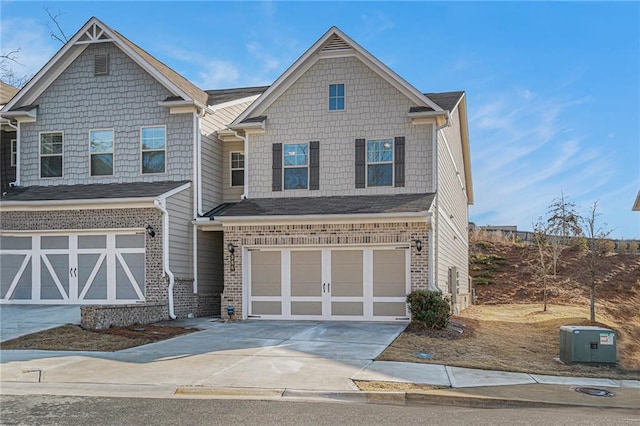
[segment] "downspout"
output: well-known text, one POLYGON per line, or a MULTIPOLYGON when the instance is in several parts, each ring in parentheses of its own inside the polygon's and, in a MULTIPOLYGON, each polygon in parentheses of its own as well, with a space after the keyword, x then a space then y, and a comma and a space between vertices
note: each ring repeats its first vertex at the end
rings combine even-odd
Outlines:
POLYGON ((173 293, 175 282, 175 278, 169 266, 169 246, 168 242, 169 238, 169 215, 166 209, 166 199, 155 199, 154 204, 157 209, 161 211, 163 220, 162 238, 163 254, 162 252, 163 264, 163 271, 169 278, 168 294, 169 310, 169 315, 172 320, 177 318, 174 312, 174 297, 173 293))
MULTIPOLYGON (((194 198, 193 213, 194 219, 203 216, 202 207, 202 144, 200 128, 200 119, 205 115, 205 109, 200 109, 199 113, 194 113, 194 170, 194 183, 195 187, 193 196, 194 198)), ((193 293, 198 294, 198 245, 197 226, 194 222, 192 230, 192 251, 193 255, 192 259, 193 265, 193 293)))
POLYGON ((20 162, 21 164, 20 157, 20 125, 19 121, 15 126, 9 121, 7 124, 16 130, 16 177, 14 182, 9 183, 9 187, 15 187, 20 186, 20 162))
POLYGON ((245 131, 245 136, 241 136, 238 131, 234 131, 236 137, 240 138, 244 143, 244 187, 243 194, 241 195, 241 199, 248 199, 248 176, 249 178, 248 169, 248 150, 249 146, 248 145, 249 136, 245 131))
POLYGON ((435 246, 434 237, 434 227, 433 212, 427 212, 427 223, 429 227, 428 236, 428 259, 429 265, 428 288, 433 291, 437 291, 441 293, 441 290, 435 284, 435 271, 436 267, 435 262, 435 254, 434 250, 435 246))

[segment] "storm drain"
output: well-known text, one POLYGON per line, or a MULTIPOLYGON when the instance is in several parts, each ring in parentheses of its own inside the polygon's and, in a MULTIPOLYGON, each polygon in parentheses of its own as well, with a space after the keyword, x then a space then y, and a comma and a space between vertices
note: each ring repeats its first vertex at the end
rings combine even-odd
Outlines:
POLYGON ((575 387, 574 391, 588 395, 592 396, 603 397, 613 397, 615 394, 612 392, 602 389, 587 387, 575 387))

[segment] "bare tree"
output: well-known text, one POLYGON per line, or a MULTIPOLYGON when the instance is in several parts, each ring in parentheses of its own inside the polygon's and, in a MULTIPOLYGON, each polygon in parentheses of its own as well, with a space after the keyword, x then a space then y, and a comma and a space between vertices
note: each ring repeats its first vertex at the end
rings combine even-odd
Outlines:
POLYGON ((608 229, 606 223, 600 223, 598 209, 598 201, 595 201, 590 208, 586 215, 580 219, 583 225, 583 234, 586 239, 586 252, 584 258, 585 270, 588 276, 588 283, 591 289, 590 302, 590 321, 595 322, 595 311, 596 287, 598 280, 599 266, 602 260, 608 253, 609 248, 606 242, 609 235, 611 234, 612 230, 608 229))
POLYGON ((58 23, 58 18, 64 14, 58 10, 55 14, 50 11, 48 7, 42 7, 45 11, 50 19, 51 23, 46 24, 48 29, 49 29, 51 38, 58 41, 64 45, 69 41, 69 39, 64 32, 59 22, 58 23))
POLYGON ((561 191, 561 196, 553 200, 547 211, 548 216, 546 222, 547 222, 546 231, 550 236, 549 241, 552 257, 553 277, 557 277, 557 267, 559 259, 563 250, 569 246, 571 238, 581 234, 580 220, 580 216, 576 209, 576 205, 572 202, 561 191))
POLYGON ((533 242, 536 249, 535 270, 542 280, 543 288, 543 311, 547 312, 547 292, 548 276, 551 269, 551 257, 551 246, 549 240, 549 226, 548 222, 539 217, 538 223, 534 224, 533 242))

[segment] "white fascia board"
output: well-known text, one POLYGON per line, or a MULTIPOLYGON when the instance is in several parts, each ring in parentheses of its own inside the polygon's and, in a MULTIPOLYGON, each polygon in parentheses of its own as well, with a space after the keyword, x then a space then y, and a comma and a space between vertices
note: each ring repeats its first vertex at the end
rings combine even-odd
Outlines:
POLYGON ((247 131, 256 130, 263 131, 266 129, 265 122, 267 120, 262 120, 264 121, 257 122, 241 123, 233 125, 230 125, 229 128, 233 130, 243 130, 247 131))
POLYGON ((196 225, 198 229, 198 230, 205 231, 223 231, 223 226, 220 222, 216 221, 209 220, 205 221, 200 221, 198 220, 192 221, 192 224, 196 225))
POLYGON ((443 110, 439 110, 441 111, 433 111, 411 112, 407 114, 411 118, 431 118, 445 116, 446 118, 447 112, 443 110))
POLYGON ((262 95, 253 95, 250 96, 234 100, 218 104, 208 105, 209 108, 212 112, 232 106, 247 102, 253 102, 262 95))
POLYGON ((282 215, 260 216, 231 216, 227 217, 223 216, 215 218, 215 222, 219 222, 224 226, 232 226, 236 225, 247 226, 254 225, 258 226, 265 225, 309 224, 365 223, 382 223, 405 222, 427 222, 428 218, 428 212, 425 211, 421 212, 395 213, 364 214, 328 215, 282 215))
POLYGON ((468 204, 473 205, 474 204, 473 185, 471 167, 471 163, 469 139, 466 102, 466 97, 464 94, 455 108, 459 109, 459 115, 463 157, 463 166, 465 173, 465 185, 468 204))
POLYGON ((68 210, 112 209, 135 208, 150 208, 154 207, 154 197, 137 197, 135 198, 119 198, 97 199, 56 200, 20 201, 3 201, 1 206, 0 211, 19 211, 68 210))

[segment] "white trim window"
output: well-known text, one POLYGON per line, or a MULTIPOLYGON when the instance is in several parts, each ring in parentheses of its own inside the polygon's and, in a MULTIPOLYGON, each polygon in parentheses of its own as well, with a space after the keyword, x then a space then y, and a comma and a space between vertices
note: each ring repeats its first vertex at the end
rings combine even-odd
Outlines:
POLYGON ((345 110, 345 84, 341 83, 342 84, 329 84, 329 110, 334 111, 345 110))
POLYGON ((230 186, 235 187, 244 186, 244 152, 230 152, 230 186))
POLYGON ((367 187, 384 186, 393 186, 393 139, 384 139, 382 140, 371 140, 367 141, 367 187))
POLYGON ((162 174, 166 172, 166 126, 141 127, 141 170, 142 174, 162 174))
POLYGON ((89 134, 90 144, 90 176, 113 176, 114 131, 111 129, 98 129, 96 130, 90 130, 89 134))
POLYGON ((15 139, 11 139, 10 144, 10 166, 14 168, 17 164, 17 140, 15 139))
POLYGON ((300 144, 283 144, 283 155, 284 159, 283 163, 284 167, 284 189, 308 189, 308 176, 309 178, 308 167, 309 163, 308 146, 307 142, 300 144))
POLYGON ((40 169, 40 178, 58 178, 63 176, 63 132, 40 132, 40 139, 39 159, 40 169))

